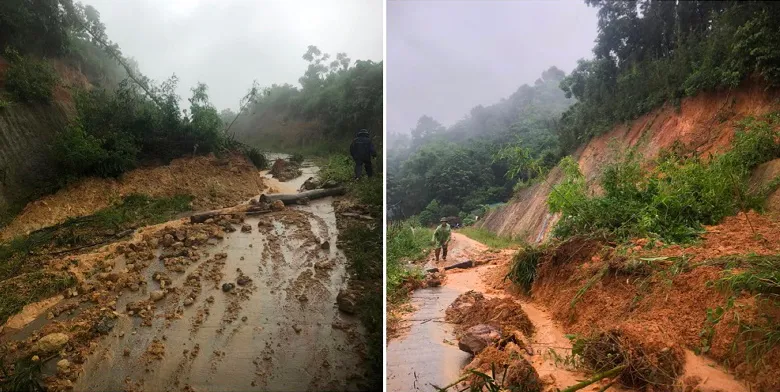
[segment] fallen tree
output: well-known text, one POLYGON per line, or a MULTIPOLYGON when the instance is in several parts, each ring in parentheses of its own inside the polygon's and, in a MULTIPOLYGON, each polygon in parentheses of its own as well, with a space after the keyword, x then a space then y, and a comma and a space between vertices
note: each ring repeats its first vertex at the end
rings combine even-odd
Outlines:
POLYGON ((271 203, 278 200, 283 202, 285 205, 296 204, 303 200, 312 200, 326 197, 343 195, 346 193, 346 189, 342 187, 326 189, 319 189, 293 194, 272 194, 268 195, 264 194, 260 196, 259 201, 262 203, 271 203))

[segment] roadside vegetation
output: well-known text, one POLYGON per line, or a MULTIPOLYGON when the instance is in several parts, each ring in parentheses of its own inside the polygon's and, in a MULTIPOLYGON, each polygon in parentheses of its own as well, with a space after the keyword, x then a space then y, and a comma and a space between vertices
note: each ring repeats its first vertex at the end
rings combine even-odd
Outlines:
POLYGON ((354 221, 340 215, 337 207, 337 217, 340 221, 339 247, 343 250, 348 262, 349 282, 350 288, 359 291, 358 301, 356 311, 366 331, 366 341, 368 352, 368 367, 372 375, 369 379, 375 384, 370 385, 371 390, 381 389, 383 368, 383 302, 382 289, 384 272, 383 267, 383 249, 382 210, 383 192, 382 173, 378 172, 371 178, 364 177, 355 182, 353 161, 345 155, 331 155, 320 168, 319 182, 333 181, 347 187, 347 195, 344 200, 348 210, 351 204, 356 204, 356 209, 368 214, 360 214, 374 219, 368 220, 354 221))

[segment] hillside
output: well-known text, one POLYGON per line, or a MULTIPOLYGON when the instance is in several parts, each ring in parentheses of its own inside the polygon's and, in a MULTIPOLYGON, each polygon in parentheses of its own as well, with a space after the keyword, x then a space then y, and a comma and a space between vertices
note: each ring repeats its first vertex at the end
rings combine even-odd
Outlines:
MULTIPOLYGON (((633 121, 615 126, 611 131, 593 138, 573 154, 591 190, 595 191, 599 177, 606 165, 614 160, 616 151, 634 148, 648 163, 657 158, 660 152, 675 147, 700 156, 724 152, 731 146, 737 123, 749 117, 758 117, 780 110, 780 105, 777 100, 780 95, 774 91, 767 91, 762 85, 750 84, 733 91, 704 93, 684 99, 678 108, 672 105, 668 105, 646 114, 633 121)), ((541 242, 549 238, 550 231, 557 221, 558 216, 549 212, 547 201, 553 186, 561 181, 563 175, 559 169, 554 169, 542 180, 515 193, 510 202, 487 213, 478 225, 500 235, 521 238, 530 243, 541 242)), ((766 185, 774 179, 770 174, 759 174, 770 170, 764 168, 777 166, 776 160, 757 169, 755 187, 766 185)), ((767 206, 773 211, 779 206, 771 201, 767 206)))

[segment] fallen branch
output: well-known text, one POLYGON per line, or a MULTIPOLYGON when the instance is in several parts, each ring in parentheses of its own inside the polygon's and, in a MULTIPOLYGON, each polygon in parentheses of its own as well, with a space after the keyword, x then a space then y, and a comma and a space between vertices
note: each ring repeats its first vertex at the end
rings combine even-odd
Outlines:
POLYGON ((259 201, 262 202, 270 203, 277 200, 282 201, 285 205, 296 204, 303 199, 312 200, 332 196, 345 195, 346 189, 342 187, 338 188, 324 189, 319 189, 293 194, 269 194, 271 195, 264 194, 260 196, 259 201))
POLYGON ((361 215, 361 214, 345 212, 346 213, 341 213, 342 216, 348 217, 352 217, 364 220, 374 220, 374 218, 368 215, 361 215))
POLYGON ((577 391, 588 386, 605 378, 616 376, 626 368, 626 365, 620 365, 608 371, 603 372, 596 375, 591 378, 569 387, 565 389, 559 392, 572 392, 577 391))

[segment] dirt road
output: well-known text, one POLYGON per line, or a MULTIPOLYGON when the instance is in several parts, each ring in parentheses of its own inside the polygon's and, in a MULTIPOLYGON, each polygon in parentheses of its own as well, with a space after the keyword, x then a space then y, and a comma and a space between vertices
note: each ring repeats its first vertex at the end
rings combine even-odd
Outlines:
MULTIPOLYGON (((510 298, 520 305, 534 326, 534 332, 528 343, 533 354, 527 358, 545 385, 545 390, 561 389, 574 385, 589 376, 577 369, 565 366, 564 361, 571 353, 571 344, 563 329, 543 306, 532 302, 528 297, 515 295, 510 285, 497 283, 505 273, 513 251, 492 251, 482 244, 458 233, 454 233, 447 265, 470 259, 476 261, 477 267, 464 270, 455 269, 448 271, 442 286, 417 290, 413 293, 411 303, 416 310, 405 317, 406 330, 396 339, 390 341, 387 346, 388 382, 388 391, 406 391, 410 390, 435 391, 434 385, 442 387, 458 379, 464 366, 471 362, 472 356, 458 349, 452 325, 445 322, 445 310, 459 295, 470 290, 482 293, 488 298, 510 298)), ((686 354, 684 377, 698 377, 705 382, 700 385, 701 391, 746 391, 745 387, 711 361, 695 355, 689 350, 686 354)), ((429 260, 427 264, 443 267, 445 263, 429 260)), ((613 386, 611 390, 626 390, 613 386)))
MULTIPOLYGON (((116 283, 106 285, 119 291, 114 302, 108 302, 115 316, 98 319, 96 328, 106 334, 90 342, 88 352, 83 356, 71 353, 48 360, 44 374, 57 374, 76 391, 113 390, 140 391, 280 391, 359 390, 364 381, 364 341, 359 320, 340 311, 336 305, 338 292, 347 285, 346 259, 336 245, 338 235, 332 197, 226 224, 225 231, 200 238, 210 225, 191 225, 182 221, 169 224, 176 233, 147 239, 150 262, 146 268, 131 252, 111 258, 106 269, 97 268, 87 274, 89 282, 101 286, 101 279, 116 283), (79 366, 80 377, 59 369, 54 365, 63 358, 79 366)), ((56 325, 79 325, 78 315, 86 313, 90 303, 79 304, 79 297, 59 302, 58 308, 71 302, 76 309, 53 317, 44 311, 20 329, 5 336, 11 340, 21 340, 45 330, 69 330, 56 325)), ((272 188, 292 193, 308 176, 285 183, 268 180, 272 188)), ((316 168, 310 166, 303 174, 316 175, 316 168)), ((136 250, 146 245, 127 245, 136 250)))

